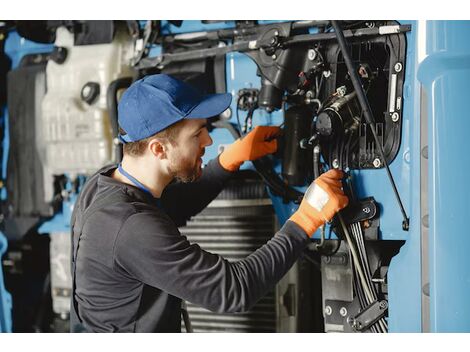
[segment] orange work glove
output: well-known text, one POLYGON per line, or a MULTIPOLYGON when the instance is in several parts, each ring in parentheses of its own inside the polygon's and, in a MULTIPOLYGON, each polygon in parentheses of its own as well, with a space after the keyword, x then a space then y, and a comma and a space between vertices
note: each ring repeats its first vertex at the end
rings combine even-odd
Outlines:
POLYGON ((322 225, 326 222, 331 220, 334 215, 348 204, 348 199, 344 194, 342 190, 341 178, 343 177, 343 172, 336 169, 332 169, 318 177, 308 188, 298 209, 289 219, 297 224, 306 232, 309 237, 322 225))
POLYGON ((274 153, 277 149, 277 141, 275 138, 280 132, 280 128, 273 126, 256 126, 252 131, 243 137, 238 139, 221 153, 219 157, 219 162, 224 169, 228 171, 236 171, 244 161, 255 160, 268 154, 274 153))

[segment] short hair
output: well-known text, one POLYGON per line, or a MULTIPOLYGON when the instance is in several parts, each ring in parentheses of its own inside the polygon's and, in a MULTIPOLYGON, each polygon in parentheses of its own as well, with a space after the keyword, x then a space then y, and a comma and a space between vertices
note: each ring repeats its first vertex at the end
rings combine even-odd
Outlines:
MULTIPOLYGON (((123 151, 124 155, 135 156, 140 156, 144 154, 147 147, 149 143, 152 139, 157 138, 164 142, 168 142, 173 145, 174 144, 183 124, 181 123, 185 120, 181 120, 159 132, 155 134, 144 139, 138 141, 125 143, 123 146, 123 151)), ((128 134, 119 126, 119 132, 122 136, 128 134)))

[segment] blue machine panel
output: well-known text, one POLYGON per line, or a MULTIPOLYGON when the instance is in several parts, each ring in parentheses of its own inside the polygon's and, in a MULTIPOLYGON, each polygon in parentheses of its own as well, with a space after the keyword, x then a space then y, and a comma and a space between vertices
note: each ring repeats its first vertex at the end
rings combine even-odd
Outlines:
POLYGON ((470 271, 466 269, 470 248, 470 238, 466 232, 470 215, 468 204, 469 193, 466 186, 470 161, 468 146, 470 123, 468 116, 468 83, 470 79, 470 21, 434 21, 429 23, 426 30, 427 44, 427 56, 421 65, 418 76, 428 97, 429 125, 428 135, 429 145, 429 247, 430 285, 430 324, 432 332, 470 332, 470 303, 468 299, 468 293, 470 289, 470 271))

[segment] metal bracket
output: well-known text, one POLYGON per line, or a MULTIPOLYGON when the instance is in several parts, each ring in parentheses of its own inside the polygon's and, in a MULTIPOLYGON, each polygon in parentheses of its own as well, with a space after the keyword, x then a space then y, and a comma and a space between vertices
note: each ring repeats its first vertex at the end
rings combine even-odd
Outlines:
POLYGON ((377 213, 377 206, 374 197, 370 197, 365 199, 364 199, 357 202, 349 205, 347 208, 342 211, 342 215, 344 220, 346 224, 350 224, 367 220, 371 219, 375 217, 377 213))
POLYGON ((367 329, 385 315, 388 308, 388 303, 384 300, 380 301, 375 301, 365 309, 353 318, 354 317, 348 317, 347 321, 354 330, 358 331, 362 331, 367 329))

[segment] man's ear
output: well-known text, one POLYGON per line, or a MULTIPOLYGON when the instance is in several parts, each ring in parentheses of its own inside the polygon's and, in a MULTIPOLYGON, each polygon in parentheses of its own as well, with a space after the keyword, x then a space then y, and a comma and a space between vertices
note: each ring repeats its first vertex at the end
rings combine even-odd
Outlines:
POLYGON ((148 148, 153 155, 160 159, 166 159, 167 157, 167 147, 165 143, 160 140, 155 138, 156 139, 152 139, 148 144, 148 148))

